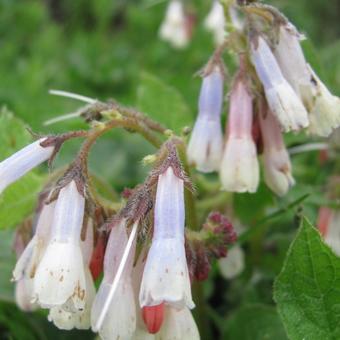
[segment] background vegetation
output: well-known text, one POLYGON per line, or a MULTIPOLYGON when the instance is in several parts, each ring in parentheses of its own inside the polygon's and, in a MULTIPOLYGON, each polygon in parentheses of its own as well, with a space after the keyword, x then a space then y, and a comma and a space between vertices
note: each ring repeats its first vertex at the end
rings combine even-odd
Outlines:
MULTIPOLYGON (((43 122, 57 115, 74 111, 80 106, 78 102, 48 95, 47 91, 51 88, 67 90, 103 100, 113 98, 129 106, 134 106, 151 114, 154 118, 166 123, 178 131, 185 125, 192 125, 195 118, 200 79, 192 77, 208 59, 213 50, 212 39, 202 27, 202 22, 211 4, 207 1, 187 1, 198 23, 190 46, 184 50, 174 50, 158 39, 157 32, 165 11, 166 2, 149 0, 92 1, 88 0, 28 0, 24 1, 0 0, 0 104, 3 108, 0 117, 0 153, 1 159, 28 142, 30 137, 23 127, 27 123, 36 132, 58 132, 84 127, 80 121, 73 120, 46 127, 43 122), (20 120, 13 118, 9 111, 13 112, 20 120)), ((301 210, 315 224, 318 206, 329 203, 324 195, 327 179, 335 170, 333 162, 321 165, 317 151, 293 156, 293 168, 297 184, 285 198, 278 199, 262 184, 258 193, 253 195, 234 195, 235 214, 244 225, 253 228, 242 246, 247 252, 246 269, 241 276, 229 282, 222 278, 214 266, 209 280, 203 285, 209 331, 204 339, 273 339, 286 339, 287 337, 275 308, 272 291, 274 278, 279 274, 290 243, 296 234, 297 226, 296 212, 301 210)), ((34 197, 43 180, 43 170, 30 175, 0 198, 0 263, 0 337, 7 339, 91 339, 95 336, 90 332, 61 332, 49 323, 43 311, 30 314, 22 313, 15 306, 13 300, 13 286, 9 281, 15 260, 11 248, 14 226, 30 213, 34 205, 34 197)), ((339 1, 305 0, 296 1, 272 0, 270 4, 277 5, 310 39, 303 44, 309 61, 334 93, 340 94, 340 48, 339 1)), ((107 136, 96 145, 97 152, 93 152, 91 165, 98 175, 108 180, 116 191, 133 186, 143 179, 147 170, 139 161, 154 150, 137 136, 116 131, 107 136)), ((71 160, 79 146, 76 141, 63 148, 55 166, 60 166, 71 160)), ((291 146, 311 140, 309 136, 301 134, 287 136, 287 145, 291 146)), ((299 237, 310 237, 321 243, 306 224, 299 237)), ((231 76, 235 67, 232 57, 225 56, 231 76)), ((303 339, 285 323, 291 338, 303 339)), ((328 339, 326 332, 318 338, 328 339)), ((283 316, 287 312, 279 310, 283 316)))

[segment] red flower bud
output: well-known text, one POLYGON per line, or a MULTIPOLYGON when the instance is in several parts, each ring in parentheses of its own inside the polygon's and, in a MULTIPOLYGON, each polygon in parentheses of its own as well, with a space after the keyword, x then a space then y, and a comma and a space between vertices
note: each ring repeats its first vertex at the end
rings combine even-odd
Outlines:
POLYGON ((160 329, 162 325, 164 318, 164 301, 163 303, 153 306, 146 306, 142 308, 142 316, 145 324, 150 334, 156 334, 160 329))

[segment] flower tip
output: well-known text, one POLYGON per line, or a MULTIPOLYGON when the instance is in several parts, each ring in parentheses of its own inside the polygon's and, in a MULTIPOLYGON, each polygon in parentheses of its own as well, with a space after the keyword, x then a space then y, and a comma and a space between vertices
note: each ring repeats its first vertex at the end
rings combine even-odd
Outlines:
POLYGON ((158 333, 163 323, 164 317, 164 302, 161 303, 161 304, 153 306, 146 306, 142 308, 142 316, 145 324, 150 334, 154 334, 158 333))

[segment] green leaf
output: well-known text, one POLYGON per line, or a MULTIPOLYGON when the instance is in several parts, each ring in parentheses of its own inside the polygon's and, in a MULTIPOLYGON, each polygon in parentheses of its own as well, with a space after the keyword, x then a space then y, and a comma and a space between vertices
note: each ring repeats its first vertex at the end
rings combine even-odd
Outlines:
POLYGON ((274 307, 260 304, 255 304, 242 307, 231 315, 226 325, 226 335, 222 338, 230 340, 266 340, 264 339, 273 340, 271 339, 280 340, 286 340, 287 338, 284 328, 274 307))
POLYGON ((303 218, 299 231, 289 250, 282 270, 276 280, 274 287, 274 298, 278 305, 278 310, 286 328, 288 334, 291 339, 323 340, 340 338, 340 260, 322 240, 318 231, 304 218, 303 218))
MULTIPOLYGON (((32 171, 16 182, 8 187, 0 196, 0 229, 13 226, 20 222, 33 211, 34 206, 38 193, 41 189, 43 182, 44 176, 32 171)), ((26 130, 24 123, 20 120, 14 117, 14 115, 5 108, 2 108, 0 112, 0 160, 3 160, 32 141, 30 134, 26 130)))
POLYGON ((192 124, 193 118, 190 112, 189 108, 181 94, 177 90, 177 89, 166 84, 161 80, 155 76, 145 72, 142 72, 140 78, 140 83, 137 92, 137 107, 154 119, 164 124, 167 128, 172 129, 178 132, 185 126, 192 124))

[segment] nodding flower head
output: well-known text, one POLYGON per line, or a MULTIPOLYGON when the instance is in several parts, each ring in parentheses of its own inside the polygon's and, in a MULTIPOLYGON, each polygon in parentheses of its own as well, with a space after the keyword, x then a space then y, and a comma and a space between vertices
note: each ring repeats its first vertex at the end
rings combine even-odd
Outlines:
POLYGON ((223 142, 223 138, 221 124, 221 115, 223 99, 223 73, 220 66, 215 66, 211 72, 204 76, 199 99, 199 112, 191 137, 188 147, 187 153, 189 161, 190 162, 196 165, 197 169, 203 172, 210 172, 218 169, 219 167, 222 154, 223 142))
POLYGON ((308 114, 302 102, 289 83, 284 77, 278 64, 270 48, 265 40, 260 36, 258 36, 251 41, 251 58, 256 70, 258 76, 262 83, 268 104, 271 110, 278 120, 281 126, 284 131, 297 130, 309 126, 308 114))
POLYGON ((247 87, 246 81, 242 78, 238 77, 234 83, 231 93, 230 100, 230 109, 228 121, 228 134, 220 169, 220 175, 223 189, 227 191, 238 192, 249 192, 253 193, 257 190, 259 179, 259 169, 256 146, 253 139, 252 134, 253 111, 252 106, 252 98, 247 87))
POLYGON ((187 307, 192 309, 194 306, 192 299, 190 281, 184 245, 184 222, 185 218, 184 201, 184 185, 183 180, 177 177, 174 173, 172 167, 168 167, 163 174, 159 175, 157 188, 154 221, 154 227, 152 243, 147 258, 142 279, 139 298, 141 307, 159 305, 163 303, 179 308, 187 307))
POLYGON ((86 228, 86 236, 84 241, 81 241, 81 247, 83 259, 85 276, 86 288, 85 305, 83 310, 74 310, 72 303, 72 297, 64 304, 60 306, 56 306, 51 308, 48 316, 48 320, 53 322, 59 329, 69 330, 74 328, 79 329, 89 329, 91 326, 90 318, 92 305, 96 292, 89 266, 90 261, 93 250, 93 244, 94 240, 93 235, 93 223, 91 218, 89 218, 86 228))
POLYGON ((136 327, 136 309, 131 277, 134 255, 134 246, 128 257, 127 262, 124 268, 116 290, 114 297, 111 301, 109 307, 102 323, 99 329, 96 328, 101 312, 104 308, 105 303, 108 298, 113 282, 118 270, 124 252, 128 242, 126 227, 127 221, 123 218, 119 223, 114 225, 111 231, 106 249, 104 261, 104 276, 92 307, 91 318, 92 329, 99 332, 102 339, 131 339, 136 327))
POLYGON ((35 167, 47 160, 51 157, 54 151, 54 146, 42 146, 43 142, 47 141, 47 138, 41 138, 33 143, 28 145, 0 163, 0 193, 8 186, 20 178, 35 167))
POLYGON ((265 181, 269 188, 277 194, 277 195, 282 196, 286 194, 291 186, 295 183, 291 173, 291 165, 289 155, 284 144, 283 137, 281 133, 280 128, 276 119, 268 109, 265 115, 259 114, 260 123, 264 150, 263 158, 264 164, 264 175, 265 181))
POLYGON ((178 48, 182 48, 186 46, 189 42, 190 35, 189 32, 187 18, 185 14, 182 1, 178 0, 171 0, 168 6, 166 11, 166 15, 159 32, 160 37, 165 41, 168 41, 173 47, 178 48))
POLYGON ((41 261, 37 269, 34 281, 34 291, 37 301, 42 307, 49 308, 56 306, 63 305, 70 297, 75 309, 83 309, 85 304, 86 289, 83 259, 80 244, 80 236, 83 222, 85 199, 83 195, 79 193, 76 183, 73 180, 60 190, 55 208, 49 243, 41 261))
POLYGON ((211 32, 212 32, 215 44, 219 45, 223 43, 225 38, 225 21, 224 10, 222 5, 219 0, 214 0, 210 11, 205 19, 204 24, 205 28, 211 32))

